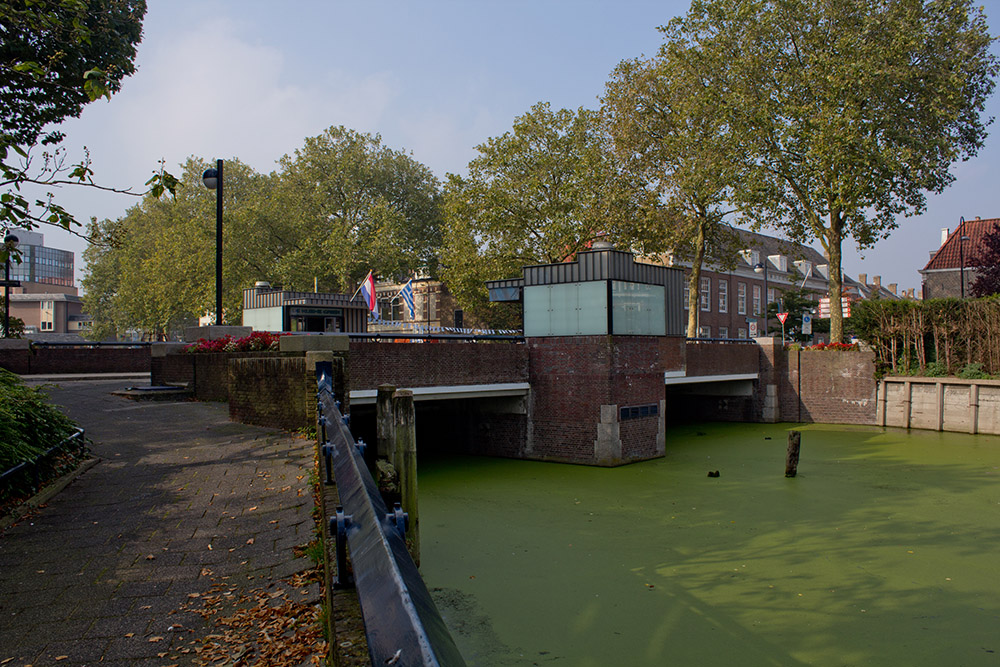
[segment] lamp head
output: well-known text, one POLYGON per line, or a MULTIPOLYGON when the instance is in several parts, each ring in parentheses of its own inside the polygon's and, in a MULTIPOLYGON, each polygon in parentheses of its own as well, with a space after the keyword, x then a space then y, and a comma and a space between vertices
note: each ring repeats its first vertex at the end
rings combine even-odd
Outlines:
POLYGON ((218 183, 218 172, 216 168, 208 168, 203 174, 203 182, 206 187, 211 190, 216 190, 218 183))
POLYGON ((763 264, 764 263, 759 262, 754 265, 754 272, 760 274, 764 272, 765 268, 763 264))
POLYGON ((14 235, 9 232, 7 232, 4 237, 3 242, 8 251, 13 250, 19 245, 19 241, 18 237, 14 235))

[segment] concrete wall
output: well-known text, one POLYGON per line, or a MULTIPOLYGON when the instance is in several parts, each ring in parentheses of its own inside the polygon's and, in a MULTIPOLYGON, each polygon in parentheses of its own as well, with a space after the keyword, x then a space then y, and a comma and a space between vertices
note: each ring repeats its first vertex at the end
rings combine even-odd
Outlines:
POLYGON ((1000 380, 966 380, 955 378, 891 377, 879 382, 876 421, 879 425, 970 433, 1000 434, 1000 380))

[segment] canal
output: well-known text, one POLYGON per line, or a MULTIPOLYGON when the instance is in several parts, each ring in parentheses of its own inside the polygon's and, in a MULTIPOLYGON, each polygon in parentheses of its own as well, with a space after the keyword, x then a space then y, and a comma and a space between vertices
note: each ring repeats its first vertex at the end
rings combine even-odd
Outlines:
POLYGON ((666 458, 612 469, 474 457, 425 457, 420 460, 422 574, 469 665, 862 665, 998 665, 1000 655, 1000 437, 805 424, 798 478, 783 476, 788 424, 699 424, 669 430, 666 458))

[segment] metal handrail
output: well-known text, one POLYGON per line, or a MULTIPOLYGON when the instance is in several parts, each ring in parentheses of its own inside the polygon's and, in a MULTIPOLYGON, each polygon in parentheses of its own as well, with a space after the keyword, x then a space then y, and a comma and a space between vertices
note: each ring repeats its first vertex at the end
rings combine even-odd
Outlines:
MULTIPOLYGON (((404 537, 399 529, 400 512, 389 512, 366 466, 358 446, 345 423, 333 395, 332 363, 317 363, 317 394, 319 422, 328 470, 332 467, 342 508, 338 508, 337 517, 331 520, 330 534, 340 536, 337 546, 338 562, 349 548, 353 569, 353 577, 363 615, 372 665, 460 666, 465 664, 407 549, 404 537)), ((338 577, 342 583, 346 578, 342 561, 338 566, 338 577)))
MULTIPOLYGON (((58 451, 62 450, 67 443, 75 440, 83 444, 84 429, 77 427, 73 433, 65 438, 56 445, 39 454, 31 460, 24 461, 12 467, 0 474, 0 488, 5 488, 2 486, 7 480, 25 471, 30 467, 32 471, 32 491, 36 494, 40 487, 40 463, 58 451)), ((81 450, 83 445, 79 444, 81 450)))

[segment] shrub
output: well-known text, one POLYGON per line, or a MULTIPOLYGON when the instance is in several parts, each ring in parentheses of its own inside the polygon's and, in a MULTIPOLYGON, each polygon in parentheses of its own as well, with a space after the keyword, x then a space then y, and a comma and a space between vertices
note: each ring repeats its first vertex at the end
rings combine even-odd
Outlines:
POLYGON ((34 457, 71 435, 75 429, 75 424, 67 417, 46 402, 47 396, 41 389, 26 387, 18 376, 0 368, 0 471, 4 471, 34 457))
POLYGON ((983 369, 983 363, 969 363, 958 373, 958 378, 969 379, 988 379, 990 376, 983 369))
POLYGON ((927 364, 924 371, 924 375, 930 377, 943 377, 948 376, 948 367, 942 362, 934 361, 927 364))
POLYGON ((240 338, 229 336, 213 340, 200 339, 184 348, 186 352, 197 353, 241 352, 277 350, 279 346, 279 339, 283 334, 272 334, 267 332, 255 331, 248 336, 240 338))

